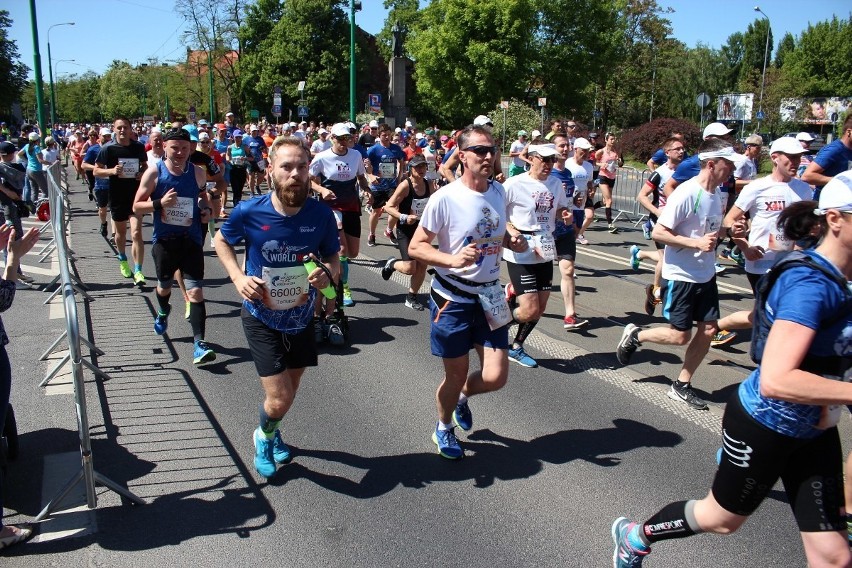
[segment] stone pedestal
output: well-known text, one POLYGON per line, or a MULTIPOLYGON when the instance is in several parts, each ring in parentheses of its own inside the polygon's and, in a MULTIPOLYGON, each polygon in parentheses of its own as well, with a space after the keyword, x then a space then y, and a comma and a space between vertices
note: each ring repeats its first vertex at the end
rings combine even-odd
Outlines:
POLYGON ((406 104, 406 84, 408 59, 404 57, 393 57, 389 64, 389 87, 387 103, 385 111, 385 121, 392 127, 403 125, 408 117, 409 110, 406 104))

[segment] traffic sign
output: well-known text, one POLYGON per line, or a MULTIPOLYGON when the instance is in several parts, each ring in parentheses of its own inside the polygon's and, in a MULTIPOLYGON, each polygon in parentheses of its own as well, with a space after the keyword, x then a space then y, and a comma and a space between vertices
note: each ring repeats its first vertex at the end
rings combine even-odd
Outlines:
POLYGON ((281 91, 281 87, 276 85, 273 89, 274 94, 279 95, 280 95, 281 91))
POLYGON ((272 114, 276 117, 280 117, 282 108, 280 104, 278 104, 272 106, 272 114))
POLYGON ((382 98, 380 93, 372 93, 368 95, 368 104, 370 112, 378 114, 381 110, 382 98))
POLYGON ((696 99, 696 103, 699 108, 704 108, 710 105, 711 101, 710 97, 705 93, 701 92, 696 99))
POLYGON ((188 117, 190 121, 195 121, 196 119, 196 107, 194 106, 190 106, 188 110, 188 117))
POLYGON ((254 119, 259 118, 259 110, 255 109, 251 109, 250 112, 250 117, 254 119))
POLYGON ((500 102, 500 107, 504 109, 504 110, 509 109, 509 101, 504 100, 500 102))
POLYGON ((538 106, 541 107, 546 107, 546 103, 547 99, 544 97, 539 97, 538 100, 538 106))
POLYGON ((763 111, 762 110, 758 110, 758 111, 756 114, 757 121, 758 120, 763 120, 765 119, 765 115, 763 111))
POLYGON ((600 119, 602 116, 602 111, 596 109, 593 111, 593 115, 595 119, 600 119))
POLYGON ((300 117, 307 117, 309 114, 309 110, 307 106, 299 105, 297 111, 297 115, 300 117))

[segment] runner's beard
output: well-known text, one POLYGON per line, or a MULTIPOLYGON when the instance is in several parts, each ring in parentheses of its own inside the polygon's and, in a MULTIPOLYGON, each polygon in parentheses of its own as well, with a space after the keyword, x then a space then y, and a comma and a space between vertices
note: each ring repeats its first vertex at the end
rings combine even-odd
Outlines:
POLYGON ((271 178, 274 186, 276 195, 285 207, 301 207, 305 202, 308 196, 310 189, 309 182, 291 178, 282 182, 270 173, 271 178))

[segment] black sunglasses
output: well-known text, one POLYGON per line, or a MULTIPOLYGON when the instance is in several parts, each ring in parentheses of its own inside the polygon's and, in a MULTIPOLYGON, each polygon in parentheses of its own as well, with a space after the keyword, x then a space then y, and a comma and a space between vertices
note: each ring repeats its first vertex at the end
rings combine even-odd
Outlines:
POLYGON ((543 163, 552 164, 556 162, 556 157, 554 156, 543 157, 539 155, 536 155, 543 163))
POLYGON ((497 151, 497 146, 491 145, 475 145, 460 149, 462 151, 469 151, 474 153, 478 156, 484 156, 490 153, 495 156, 497 151))

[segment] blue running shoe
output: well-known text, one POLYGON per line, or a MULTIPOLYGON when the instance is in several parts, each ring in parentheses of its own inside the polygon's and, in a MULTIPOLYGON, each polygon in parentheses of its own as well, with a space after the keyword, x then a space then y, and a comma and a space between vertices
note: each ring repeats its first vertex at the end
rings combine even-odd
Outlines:
POLYGON ((640 249, 637 244, 630 247, 630 263, 633 270, 638 270, 640 265, 640 261, 639 256, 640 249))
POLYGON ((276 429, 273 437, 272 450, 272 454, 275 462, 279 464, 285 464, 291 461, 292 457, 290 449, 283 441, 281 435, 280 430, 276 429))
POLYGON ((473 424, 473 420, 472 413, 469 407, 468 400, 458 403, 456 408, 453 413, 452 417, 454 423, 464 431, 471 431, 473 424))
POLYGON ((453 429, 443 430, 439 430, 436 425, 436 429, 433 433, 432 438, 433 442, 437 445, 439 453, 442 457, 449 459, 460 459, 463 455, 463 451, 457 440, 453 429))
POLYGON ((639 551, 630 546, 628 539, 628 533, 637 525, 622 516, 614 521, 611 531, 612 537, 614 543, 613 562, 613 568, 640 568, 644 558, 651 550, 639 551))
POLYGON ((211 362, 216 359, 216 354, 205 341, 200 340, 195 342, 193 356, 193 362, 195 365, 199 365, 211 362))
POLYGON ((537 362, 525 352, 523 346, 516 349, 512 348, 509 349, 508 354, 509 359, 525 367, 532 368, 538 367, 537 362))
POLYGON ((255 449, 255 455, 254 462, 257 473, 265 478, 270 478, 276 473, 276 465, 273 456, 273 439, 267 439, 258 427, 254 432, 253 436, 255 449))
POLYGON ((155 318, 154 325, 154 330, 157 335, 163 335, 167 331, 168 325, 168 314, 158 313, 155 318))

